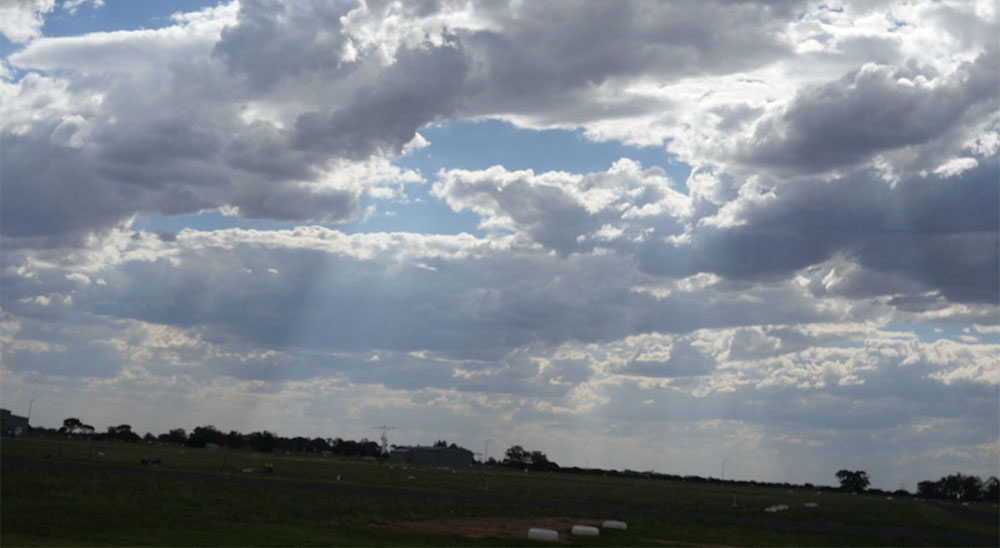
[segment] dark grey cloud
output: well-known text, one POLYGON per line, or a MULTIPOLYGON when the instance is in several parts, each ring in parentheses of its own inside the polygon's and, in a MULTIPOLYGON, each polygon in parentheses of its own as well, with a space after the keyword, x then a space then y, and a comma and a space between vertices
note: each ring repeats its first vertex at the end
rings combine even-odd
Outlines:
POLYGON ((1000 191, 996 182, 1000 176, 996 157, 984 159, 978 167, 949 178, 933 175, 912 175, 891 186, 873 170, 855 170, 833 180, 773 181, 727 205, 733 209, 733 226, 700 226, 693 234, 691 245, 674 246, 652 239, 641 245, 638 255, 645 270, 662 275, 682 276, 697 272, 711 272, 735 279, 781 278, 841 254, 851 258, 868 269, 918 283, 925 290, 939 290, 951 300, 997 303, 998 237, 1000 191))
MULTIPOLYGON (((460 42, 480 63, 472 81, 474 108, 496 114, 508 112, 542 113, 560 104, 559 98, 578 90, 596 87, 610 80, 644 74, 665 83, 683 76, 726 73, 766 64, 790 53, 788 46, 776 38, 795 2, 770 5, 752 2, 695 2, 594 4, 583 10, 571 2, 523 3, 518 11, 499 7, 491 14, 502 24, 503 32, 485 30, 459 36, 460 42)), ((584 102, 578 110, 583 117, 588 109, 598 107, 584 102)))
POLYGON ((0 165, 0 177, 3 181, 0 205, 0 223, 5 248, 16 247, 19 242, 35 247, 47 247, 66 243, 71 237, 74 245, 81 245, 85 236, 90 230, 106 230, 133 212, 140 201, 151 192, 140 186, 129 187, 117 184, 84 167, 90 164, 89 154, 84 150, 60 146, 50 142, 46 130, 54 129, 50 126, 24 135, 3 135, 4 160, 0 165))
POLYGON ((264 91, 288 79, 319 72, 332 76, 349 73, 350 67, 342 67, 344 61, 342 51, 347 41, 342 32, 340 18, 359 4, 352 1, 324 2, 297 2, 291 5, 275 0, 241 0, 236 24, 225 28, 212 54, 223 59, 229 69, 248 81, 250 89, 264 91))
POLYGON ((913 64, 903 67, 867 65, 848 74, 839 80, 800 92, 793 102, 778 116, 764 119, 756 126, 752 140, 740 155, 741 159, 753 165, 800 170, 821 170, 854 164, 870 159, 879 152, 926 143, 944 135, 957 124, 979 118, 997 110, 1000 97, 995 84, 1000 77, 998 49, 995 45, 986 49, 972 62, 965 63, 953 74, 946 77, 936 75, 934 69, 913 64))
POLYGON ((298 116, 291 142, 296 149, 324 150, 338 156, 361 160, 377 153, 398 155, 406 143, 412 140, 418 129, 450 114, 454 109, 468 68, 467 60, 454 48, 436 48, 427 50, 405 51, 398 55, 395 63, 379 76, 372 84, 360 87, 354 98, 343 108, 329 113, 310 111, 298 116))

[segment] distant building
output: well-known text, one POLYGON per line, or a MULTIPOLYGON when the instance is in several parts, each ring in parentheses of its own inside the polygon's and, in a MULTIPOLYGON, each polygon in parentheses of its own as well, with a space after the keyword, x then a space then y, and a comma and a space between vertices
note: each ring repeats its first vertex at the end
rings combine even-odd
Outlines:
POLYGON ((466 449, 458 447, 439 447, 413 446, 411 447, 398 447, 392 450, 389 456, 389 461, 393 463, 402 463, 429 466, 456 468, 470 467, 474 461, 474 456, 472 452, 466 449))
POLYGON ((25 417, 14 415, 7 409, 0 409, 0 435, 5 436, 19 436, 27 433, 30 429, 27 418, 25 417))

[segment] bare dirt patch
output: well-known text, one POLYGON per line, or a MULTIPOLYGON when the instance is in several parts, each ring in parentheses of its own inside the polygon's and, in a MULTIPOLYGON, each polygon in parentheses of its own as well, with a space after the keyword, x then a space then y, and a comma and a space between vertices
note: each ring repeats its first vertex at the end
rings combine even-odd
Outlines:
POLYGON ((575 519, 560 517, 526 518, 494 517, 470 517, 433 520, 406 521, 393 523, 390 528, 405 531, 432 534, 463 536, 469 538, 528 538, 528 528, 542 528, 555 530, 559 533, 560 541, 569 540, 572 525, 584 525, 599 526, 602 521, 590 519, 575 519))

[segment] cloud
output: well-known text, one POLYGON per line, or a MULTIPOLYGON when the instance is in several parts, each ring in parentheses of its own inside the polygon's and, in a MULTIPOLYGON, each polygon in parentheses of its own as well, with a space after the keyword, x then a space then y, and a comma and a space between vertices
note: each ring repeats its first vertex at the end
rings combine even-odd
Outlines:
POLYGON ((267 121, 266 107, 249 105, 240 87, 210 54, 224 27, 235 19, 234 5, 223 6, 177 18, 176 24, 162 29, 92 34, 74 37, 36 40, 9 58, 16 66, 68 71, 69 77, 53 77, 30 73, 19 81, 1 84, 13 107, 20 103, 34 104, 30 119, 15 113, 4 126, 5 144, 12 160, 4 163, 3 237, 6 245, 80 245, 90 234, 106 232, 142 210, 175 215, 228 206, 245 217, 340 222, 353 218, 359 212, 359 200, 375 187, 421 181, 420 175, 388 165, 388 158, 358 154, 355 161, 341 160, 348 152, 316 150, 295 145, 295 136, 277 120, 267 121), (64 209, 59 215, 43 212, 64 209))
POLYGON ((664 236, 681 232, 690 215, 690 200, 675 189, 674 185, 660 168, 642 170, 640 165, 628 159, 620 159, 607 172, 581 175, 553 172, 536 175, 531 171, 509 172, 499 166, 482 171, 452 170, 440 173, 431 193, 442 199, 458 212, 468 209, 477 213, 481 219, 480 226, 491 230, 514 231, 564 255, 573 251, 588 251, 599 245, 617 246, 617 240, 643 239, 655 226, 664 236))
POLYGON ((71 15, 75 15, 81 6, 90 4, 93 10, 104 6, 104 0, 64 0, 60 6, 62 10, 66 11, 71 15))
POLYGON ((831 471, 853 461, 895 481, 940 477, 939 468, 990 472, 996 438, 996 345, 1000 123, 997 89, 996 9, 992 4, 741 2, 602 3, 290 2, 246 0, 176 15, 162 28, 45 38, 41 21, 56 3, 8 3, 0 32, 25 46, 5 55, 0 84, 0 126, 4 147, 0 220, 3 401, 42 391, 61 402, 39 420, 51 425, 82 408, 110 424, 127 406, 149 430, 204 424, 296 434, 371 436, 360 424, 394 423, 421 437, 479 444, 482 437, 544 449, 559 462, 715 475, 722 447, 736 476, 829 483, 831 471), (487 118, 501 119, 520 128, 573 130, 574 137, 662 147, 680 167, 624 158, 597 171, 546 172, 500 165, 480 170, 445 164, 421 128, 487 118), (438 215, 447 235, 413 232, 426 214, 438 215), (213 229, 209 217, 195 214, 224 211, 226 229, 213 229), (408 152, 422 170, 399 167, 408 152), (167 423, 159 408, 179 409, 167 423))
POLYGON ((759 121, 747 150, 741 154, 743 160, 753 164, 811 170, 819 170, 851 165, 866 160, 883 151, 923 144, 947 134, 949 129, 962 120, 982 117, 996 108, 996 81, 999 76, 997 48, 993 47, 979 55, 973 62, 960 65, 953 74, 940 76, 932 69, 916 66, 903 68, 868 64, 837 81, 804 91, 779 115, 759 121))
MULTIPOLYGON (((12 101, 40 105, 40 93, 56 96, 27 120, 5 126, 17 153, 3 175, 18 203, 47 202, 24 180, 46 157, 54 165, 39 174, 46 188, 60 185, 60 169, 74 169, 87 177, 79 184, 107 205, 79 207, 58 226, 41 224, 37 230, 12 209, 4 211, 7 246, 30 236, 55 244, 78 245, 87 234, 106 231, 140 210, 174 215, 225 206, 234 207, 245 217, 341 223, 356 216, 361 196, 382 182, 365 176, 335 189, 323 183, 347 161, 364 165, 397 157, 422 126, 463 116, 529 115, 567 103, 555 94, 569 94, 579 106, 563 114, 568 121, 608 98, 606 93, 650 73, 673 79, 692 72, 728 71, 766 62, 768 56, 784 54, 785 48, 760 30, 779 27, 784 9, 767 9, 751 2, 723 10, 723 5, 692 3, 690 12, 672 6, 574 9, 569 20, 557 6, 492 8, 446 3, 402 8, 395 4, 371 3, 353 7, 245 2, 175 16, 173 25, 153 30, 120 31, 59 38, 39 38, 8 57, 10 64, 30 74, 20 81, 3 84, 12 101), (714 16, 729 18, 739 30, 708 40, 698 29, 714 16), (537 32, 539 23, 558 20, 554 34, 537 32), (594 56, 580 57, 579 37, 585 37, 594 56), (653 20, 671 21, 673 33, 648 24, 653 20), (24 85, 35 80, 46 87, 24 85)), ((609 113, 625 112, 611 103, 609 113)))
POLYGON ((41 30, 44 24, 44 16, 55 8, 55 0, 13 0, 0 7, 0 33, 10 41, 16 43, 24 43, 41 36, 41 30))

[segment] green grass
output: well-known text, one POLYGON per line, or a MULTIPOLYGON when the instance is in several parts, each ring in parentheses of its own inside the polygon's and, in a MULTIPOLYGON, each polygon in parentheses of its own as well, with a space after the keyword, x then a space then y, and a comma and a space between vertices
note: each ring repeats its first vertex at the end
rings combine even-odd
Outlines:
MULTIPOLYGON (((752 546, 807 545, 814 546, 997 545, 998 530, 934 505, 913 500, 757 487, 737 487, 699 483, 478 469, 452 471, 418 467, 400 467, 360 460, 222 450, 214 452, 178 447, 29 439, 4 439, 0 448, 0 543, 4 546, 406 546, 538 545, 530 540, 506 538, 475 539, 458 535, 420 533, 401 530, 393 525, 403 521, 469 517, 625 519, 630 530, 571 540, 582 546, 663 545, 669 541, 752 546), (762 511, 773 504, 788 504, 789 510, 775 514, 762 511), (140 464, 140 458, 162 458, 159 468, 140 464), (274 463, 274 475, 260 474, 264 462, 274 463), (805 508, 806 501, 819 503, 818 508, 805 508)), ((996 514, 996 505, 983 504, 971 509, 996 514)))

